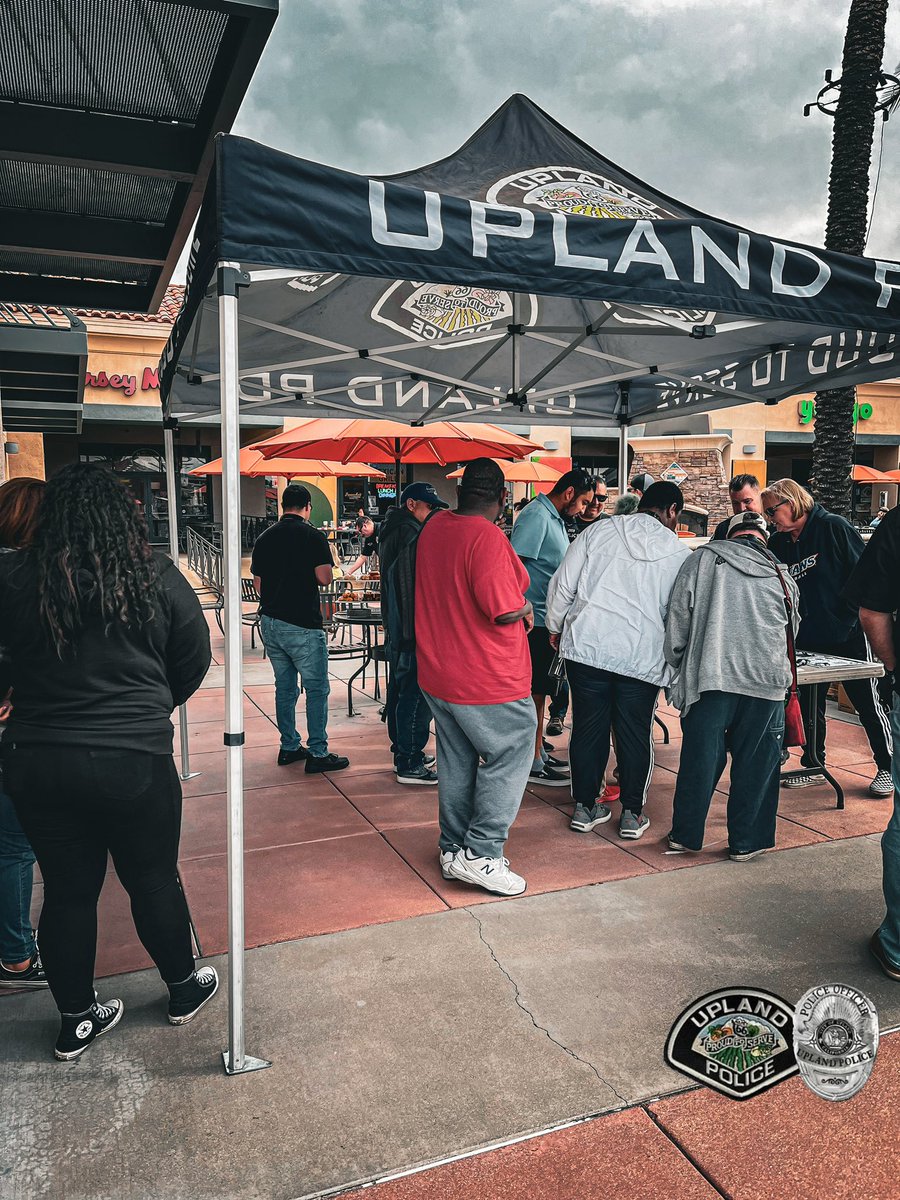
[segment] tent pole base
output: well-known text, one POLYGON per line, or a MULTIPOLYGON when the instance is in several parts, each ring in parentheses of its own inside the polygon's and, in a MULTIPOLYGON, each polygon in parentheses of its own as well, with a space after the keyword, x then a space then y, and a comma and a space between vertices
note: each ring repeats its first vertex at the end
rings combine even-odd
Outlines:
POLYGON ((232 1068, 230 1064, 230 1055, 229 1051, 223 1051, 222 1056, 225 1073, 230 1076, 242 1074, 260 1070, 270 1067, 273 1064, 269 1061, 249 1056, 244 1056, 243 1061, 243 1065, 239 1068, 232 1068))

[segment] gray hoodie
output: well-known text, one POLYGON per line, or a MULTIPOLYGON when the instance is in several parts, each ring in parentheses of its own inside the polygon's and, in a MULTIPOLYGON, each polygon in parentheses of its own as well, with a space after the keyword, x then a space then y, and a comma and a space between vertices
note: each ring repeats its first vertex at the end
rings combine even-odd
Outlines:
POLYGON ((664 650, 667 663, 679 670, 670 690, 670 701, 684 713, 706 692, 715 691, 773 700, 783 699, 792 679, 787 650, 785 596, 776 574, 779 570, 791 600, 794 632, 799 624, 799 593, 792 579, 761 545, 744 536, 699 547, 682 566, 671 595, 667 617, 664 650))

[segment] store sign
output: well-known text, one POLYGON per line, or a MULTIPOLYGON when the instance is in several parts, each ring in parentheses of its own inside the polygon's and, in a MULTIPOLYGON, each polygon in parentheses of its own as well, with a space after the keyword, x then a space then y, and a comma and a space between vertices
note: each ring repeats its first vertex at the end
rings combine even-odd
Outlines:
POLYGON ((159 386, 158 368, 144 367, 139 383, 137 375, 125 374, 108 374, 104 371, 86 373, 85 386, 97 389, 111 389, 121 391, 126 397, 133 397, 139 389, 143 391, 158 390, 159 386))
POLYGON ((680 485, 687 479, 688 473, 683 469, 679 463, 674 462, 667 468, 661 472, 661 479, 680 485))
MULTIPOLYGON (((816 413, 816 406, 813 400, 803 400, 798 403, 799 422, 805 425, 810 423, 814 420, 816 413)), ((873 405, 867 402, 858 402, 854 404, 853 415, 854 424, 860 420, 869 420, 873 414, 873 405)))

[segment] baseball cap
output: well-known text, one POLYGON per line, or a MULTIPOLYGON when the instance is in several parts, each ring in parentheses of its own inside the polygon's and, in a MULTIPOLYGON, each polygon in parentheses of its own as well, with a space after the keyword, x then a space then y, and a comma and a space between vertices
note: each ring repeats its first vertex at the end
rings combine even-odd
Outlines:
POLYGON ((648 473, 638 473, 631 481, 630 486, 643 492, 647 490, 655 481, 653 476, 648 473))
POLYGON ((727 534, 729 538, 736 533, 749 530, 754 530, 760 532, 767 543, 769 536, 768 529, 765 519, 761 514, 745 511, 732 517, 728 525, 727 534))
POLYGON ((414 482, 404 487, 400 497, 400 504, 404 506, 407 500, 423 501, 435 508, 446 509, 450 507, 449 503, 442 499, 431 484, 424 482, 414 482))

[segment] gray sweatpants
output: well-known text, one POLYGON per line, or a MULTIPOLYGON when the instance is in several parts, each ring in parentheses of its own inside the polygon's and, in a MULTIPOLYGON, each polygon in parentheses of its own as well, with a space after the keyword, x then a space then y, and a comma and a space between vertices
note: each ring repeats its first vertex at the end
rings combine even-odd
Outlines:
POLYGON ((434 717, 436 731, 440 836, 439 843, 442 852, 467 848, 475 855, 501 858, 510 827, 518 812, 533 760, 536 729, 536 711, 532 698, 492 705, 467 705, 450 703, 425 693, 434 717))

